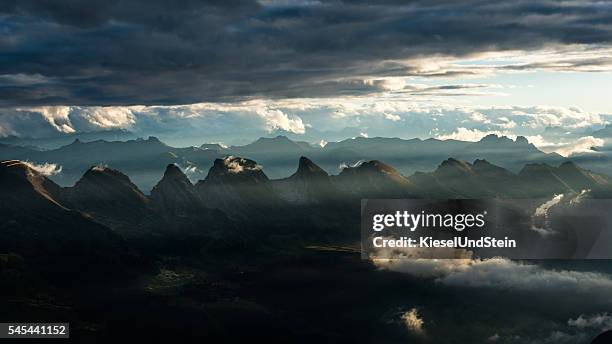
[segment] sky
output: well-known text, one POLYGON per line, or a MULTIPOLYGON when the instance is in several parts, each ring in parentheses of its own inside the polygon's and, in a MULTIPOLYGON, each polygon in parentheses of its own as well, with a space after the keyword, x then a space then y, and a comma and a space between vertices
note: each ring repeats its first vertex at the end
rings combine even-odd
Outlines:
POLYGON ((198 145, 207 141, 241 145, 262 136, 281 135, 318 144, 358 136, 477 140, 489 133, 514 137, 521 134, 542 149, 568 155, 605 144, 595 132, 608 124, 612 115, 612 103, 607 99, 612 92, 612 3, 597 1, 393 1, 303 1, 291 0, 183 1, 63 1, 7 0, 0 3, 0 137, 12 136, 45 138, 84 132, 126 129, 140 136, 154 135, 177 145, 198 145))

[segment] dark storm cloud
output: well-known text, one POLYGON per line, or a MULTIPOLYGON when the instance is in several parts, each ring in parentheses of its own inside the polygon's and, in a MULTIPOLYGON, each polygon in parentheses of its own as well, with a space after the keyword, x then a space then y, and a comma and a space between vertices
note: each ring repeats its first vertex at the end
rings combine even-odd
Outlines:
POLYGON ((65 104, 90 105, 133 104, 176 104, 206 101, 231 101, 253 97, 315 97, 380 92, 378 85, 359 83, 364 78, 388 76, 450 76, 470 74, 461 70, 421 71, 415 66, 397 61, 432 56, 465 56, 479 52, 512 49, 531 50, 554 44, 587 44, 608 46, 612 38, 612 4, 599 2, 520 1, 516 2, 452 1, 371 2, 359 1, 163 1, 59 1, 21 0, 1 2, 0 10, 0 105, 9 106, 65 104))

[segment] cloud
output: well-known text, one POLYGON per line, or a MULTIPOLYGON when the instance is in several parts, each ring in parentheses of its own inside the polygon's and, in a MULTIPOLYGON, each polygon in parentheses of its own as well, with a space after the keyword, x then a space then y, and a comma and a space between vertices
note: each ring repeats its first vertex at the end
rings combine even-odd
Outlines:
POLYGON ((77 133, 118 129, 125 129, 142 136, 154 135, 176 145, 200 145, 202 141, 215 142, 221 141, 231 144, 243 144, 263 136, 279 133, 310 142, 337 141, 367 133, 369 137, 431 138, 477 141, 489 134, 505 135, 510 137, 525 136, 538 147, 547 152, 560 152, 564 156, 587 151, 602 144, 601 139, 584 135, 585 131, 594 131, 609 121, 606 116, 574 108, 535 106, 464 106, 426 101, 421 102, 384 96, 351 98, 287 99, 280 100, 264 99, 225 103, 200 103, 183 105, 157 106, 136 105, 128 106, 59 106, 0 108, 0 135, 13 135, 42 138, 77 133))
MULTIPOLYGON (((128 128, 135 123, 136 119, 129 107, 89 107, 67 106, 43 106, 45 107, 22 108, 13 109, 0 114, 0 124, 3 120, 15 124, 16 119, 10 117, 17 117, 17 121, 20 119, 26 119, 32 122, 38 115, 54 129, 60 133, 69 134, 77 132, 114 129, 121 128, 128 128)), ((30 126, 37 123, 29 123, 30 126)))
POLYGON ((38 164, 28 161, 24 161, 23 163, 32 169, 43 175, 48 176, 56 175, 57 174, 61 173, 62 169, 60 165, 52 163, 46 163, 38 164))
POLYGON ((540 334, 542 327, 525 335, 508 334, 502 335, 496 334, 488 339, 491 342, 514 343, 547 344, 564 344, 589 343, 597 335, 605 331, 612 329, 612 318, 607 312, 588 315, 581 314, 576 318, 571 318, 564 324, 557 323, 547 324, 554 329, 546 333, 540 334))
POLYGON ((532 143, 545 152, 555 152, 566 157, 570 157, 575 154, 586 153, 595 154, 598 153, 592 149, 595 148, 604 146, 605 140, 591 136, 572 138, 569 140, 561 138, 556 142, 550 142, 543 138, 542 135, 537 135, 533 136, 528 136, 527 139, 532 143))
POLYGON ((397 121, 401 120, 401 117, 398 115, 391 114, 386 113, 384 116, 385 118, 391 121, 397 121))
POLYGON ((604 145, 605 141, 599 138, 595 138, 592 136, 588 136, 586 137, 582 137, 572 143, 565 143, 560 145, 560 148, 556 149, 555 151, 564 156, 570 156, 574 154, 581 153, 593 153, 592 148, 600 147, 604 145))
POLYGON ((612 329, 612 316, 607 313, 603 313, 599 314, 595 314, 590 316, 582 315, 575 319, 568 319, 568 325, 574 327, 581 329, 588 328, 594 328, 600 331, 604 331, 612 329))
POLYGON ((72 133, 76 131, 72 126, 69 116, 70 112, 70 108, 65 106, 49 106, 47 107, 42 107, 32 110, 33 112, 37 112, 53 127, 59 132, 68 133, 72 133))
POLYGON ((439 283, 450 286, 480 288, 488 288, 539 293, 543 290, 547 291, 549 296, 556 295, 570 295, 578 297, 588 295, 596 302, 610 303, 612 279, 609 275, 595 272, 547 269, 535 264, 517 262, 502 258, 482 259, 425 259, 395 258, 393 259, 373 259, 374 264, 383 269, 407 273, 422 277, 434 278, 439 283))
POLYGON ((258 110, 256 113, 264 119, 266 128, 270 132, 279 129, 298 134, 303 134, 305 131, 305 127, 300 117, 294 116, 290 117, 281 111, 277 110, 263 109, 265 110, 258 110))
MULTIPOLYGON (((166 0, 121 2, 73 3, 69 6, 52 6, 36 0, 6 0, 0 7, 0 19, 5 35, 0 40, 3 58, 0 62, 0 106, 90 105, 171 105, 218 101, 233 102, 257 98, 285 98, 334 97, 400 91, 404 77, 445 78, 489 75, 493 73, 517 73, 527 70, 580 71, 597 72, 611 70, 610 4, 594 0, 577 2, 521 1, 512 4, 475 1, 414 1, 407 3, 392 1, 189 1, 178 6, 166 0), (477 59, 482 63, 462 63, 477 59)), ((435 88, 403 91, 447 95, 480 92, 475 90, 435 88)))
POLYGON ((442 135, 438 135, 437 138, 443 140, 447 140, 451 139, 465 141, 470 141, 475 142, 480 140, 484 137, 488 135, 493 134, 500 136, 506 135, 504 136, 512 135, 507 132, 493 131, 482 131, 478 129, 468 129, 464 127, 460 127, 455 131, 449 134, 442 135))
POLYGON ((223 163, 229 172, 238 174, 244 172, 245 170, 250 171, 261 171, 261 166, 256 164, 252 164, 247 160, 243 158, 239 158, 232 156, 228 156, 223 159, 223 163))

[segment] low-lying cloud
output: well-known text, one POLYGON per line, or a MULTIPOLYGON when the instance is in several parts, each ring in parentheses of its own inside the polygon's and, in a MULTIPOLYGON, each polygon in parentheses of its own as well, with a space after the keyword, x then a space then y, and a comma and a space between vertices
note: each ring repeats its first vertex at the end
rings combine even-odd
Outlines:
POLYGON ((512 261, 504 258, 480 259, 452 259, 446 260, 401 258, 403 259, 374 259, 373 261, 379 268, 406 273, 427 278, 433 278, 439 283, 450 286, 481 288, 489 288, 539 293, 545 289, 549 294, 588 295, 593 298, 598 298, 599 302, 612 303, 612 278, 607 274, 595 272, 548 269, 535 264, 512 261))
POLYGON ((555 152, 566 157, 570 157, 575 154, 588 153, 597 154, 596 148, 604 146, 606 140, 590 136, 577 137, 569 139, 560 139, 556 142, 552 142, 543 138, 542 135, 533 136, 527 137, 529 141, 545 152, 555 152))
POLYGON ((55 175, 61 173, 62 169, 62 166, 52 163, 46 163, 38 164, 28 161, 24 161, 23 163, 27 165, 27 166, 41 174, 46 176, 50 176, 55 175))

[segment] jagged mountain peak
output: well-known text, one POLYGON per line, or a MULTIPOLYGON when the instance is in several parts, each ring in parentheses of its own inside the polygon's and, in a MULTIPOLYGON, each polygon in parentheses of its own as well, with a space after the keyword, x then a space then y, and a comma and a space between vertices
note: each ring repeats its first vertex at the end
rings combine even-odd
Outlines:
POLYGON ((294 142, 287 137, 288 136, 282 135, 278 135, 272 138, 261 137, 257 140, 254 142, 267 142, 271 141, 278 142, 294 142))
POLYGON ((393 167, 389 165, 378 160, 373 160, 369 161, 360 162, 352 166, 348 166, 343 168, 341 174, 353 173, 357 172, 367 172, 384 173, 384 174, 400 176, 401 174, 393 167))
POLYGON ((553 167, 545 163, 529 163, 531 164, 526 164, 521 170, 518 175, 523 175, 533 173, 549 172, 554 169, 553 168, 553 167))
POLYGON ((517 136, 515 140, 503 135, 492 134, 488 134, 479 141, 475 143, 480 144, 509 146, 531 146, 527 138, 523 136, 517 136))
POLYGON ((264 173, 260 165, 253 160, 232 156, 226 156, 228 157, 215 159, 213 165, 210 169, 205 181, 209 182, 233 180, 238 181, 244 181, 249 180, 257 182, 263 182, 268 180, 268 178, 264 173))
POLYGON ((328 176, 328 173, 309 159, 309 158, 302 156, 299 160, 299 164, 297 170, 292 177, 295 176, 302 176, 315 175, 320 176, 328 176))
POLYGON ((166 168, 164 175, 151 191, 150 197, 152 201, 153 207, 160 211, 163 216, 183 216, 187 214, 200 212, 201 201, 197 194, 194 186, 180 168, 174 164, 169 164, 166 168))
POLYGON ((489 162, 485 159, 476 159, 472 164, 471 166, 472 170, 476 171, 491 170, 502 170, 507 172, 510 173, 509 171, 504 168, 489 162))
POLYGON ((526 137, 522 136, 517 136, 515 142, 515 143, 525 145, 529 145, 529 142, 526 137))
POLYGON ((14 176, 28 181, 33 184, 38 184, 44 182, 55 184, 50 180, 42 173, 41 174, 33 164, 27 161, 15 160, 4 160, 0 162, 0 169, 4 173, 10 173, 14 176))
MULTIPOLYGON (((452 173, 459 172, 464 173, 473 174, 474 172, 471 165, 464 161, 453 158, 448 159, 443 161, 438 167, 435 172, 438 173, 452 173)), ((479 163, 483 164, 484 162, 479 163)))
POLYGON ((471 166, 472 169, 477 176, 492 179, 498 179, 500 182, 505 181, 509 178, 513 178, 516 176, 511 172, 504 168, 491 163, 484 159, 476 159, 471 166))
POLYGON ((559 167, 560 169, 573 170, 583 170, 582 168, 572 161, 571 160, 567 160, 560 164, 559 167))
POLYGON ((485 159, 477 159, 473 162, 472 166, 491 166, 494 164, 492 164, 485 159))
POLYGON ((55 204, 62 207, 56 199, 60 190, 59 186, 45 176, 34 169, 30 163, 18 160, 5 160, 0 162, 0 180, 7 184, 2 187, 3 192, 14 193, 23 196, 31 192, 34 192, 55 204), (13 189, 13 191, 8 190, 13 189))
POLYGON ((178 180, 176 179, 189 181, 189 180, 182 170, 175 164, 168 164, 162 178, 162 181, 166 179, 176 180, 178 180))
POLYGON ((94 193, 100 196, 103 194, 116 194, 121 196, 119 197, 131 197, 128 194, 140 199, 143 203, 147 203, 148 200, 135 184, 133 184, 128 176, 117 170, 103 166, 94 166, 87 170, 80 180, 75 185, 72 189, 73 193, 84 195, 86 193, 94 193))
POLYGON ((85 173, 81 179, 81 181, 106 179, 109 180, 114 179, 119 180, 123 182, 131 182, 128 176, 117 170, 105 166, 97 165, 89 168, 85 173))
POLYGON ((294 141, 288 137, 283 135, 279 135, 275 137, 261 137, 255 141, 244 146, 237 146, 229 147, 240 152, 247 152, 244 154, 266 154, 265 156, 261 156, 258 158, 264 158, 271 154, 282 152, 291 152, 297 154, 310 150, 312 147, 309 143, 301 141, 294 141))
POLYGON ((30 170, 32 170, 25 162, 18 160, 4 160, 0 161, 0 170, 4 171, 9 169, 18 170, 25 173, 26 172, 30 170))
POLYGON ((500 136, 496 134, 489 134, 481 138, 479 142, 507 142, 512 141, 511 139, 505 136, 500 136))
POLYGON ((297 171, 287 179, 272 180, 272 186, 279 198, 294 204, 312 204, 329 201, 334 189, 331 183, 328 173, 306 157, 302 156, 299 160, 299 165, 297 171))

